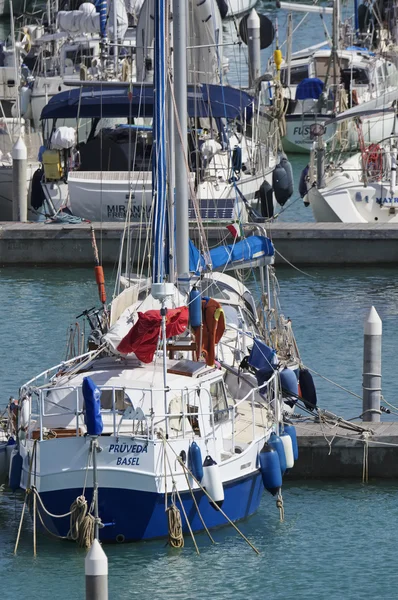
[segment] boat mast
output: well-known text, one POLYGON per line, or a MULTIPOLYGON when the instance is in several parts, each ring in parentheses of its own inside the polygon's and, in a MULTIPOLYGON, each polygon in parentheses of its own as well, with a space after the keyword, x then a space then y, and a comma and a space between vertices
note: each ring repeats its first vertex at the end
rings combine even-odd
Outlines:
POLYGON ((154 107, 153 130, 154 145, 152 175, 153 207, 153 241, 154 247, 152 281, 161 284, 164 280, 164 246, 166 211, 166 186, 167 180, 166 157, 165 122, 166 100, 166 49, 165 4, 164 0, 154 0, 154 25, 155 29, 154 58, 155 63, 154 76, 154 107))
POLYGON ((165 120, 166 114, 166 24, 167 0, 155 0, 154 5, 154 105, 153 132, 154 143, 152 177, 153 195, 153 261, 152 284, 151 292, 153 297, 161 302, 161 323, 163 347, 163 373, 164 395, 165 431, 167 440, 169 431, 169 422, 167 417, 168 409, 167 362, 167 346, 166 323, 167 312, 166 299, 174 295, 174 284, 165 282, 165 258, 166 216, 167 166, 166 159, 166 124, 165 120))
POLYGON ((189 240, 188 195, 187 150, 187 126, 188 122, 187 109, 187 0, 173 0, 173 50, 175 109, 176 113, 175 124, 175 178, 176 236, 175 249, 178 280, 184 287, 189 277, 189 240))

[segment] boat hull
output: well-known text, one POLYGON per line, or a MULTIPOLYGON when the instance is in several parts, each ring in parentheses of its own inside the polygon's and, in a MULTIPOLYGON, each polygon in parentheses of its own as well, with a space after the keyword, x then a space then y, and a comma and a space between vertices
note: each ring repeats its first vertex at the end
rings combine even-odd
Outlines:
MULTIPOLYGON (((168 527, 164 494, 120 488, 100 488, 98 496, 99 500, 99 515, 105 526, 100 529, 100 541, 105 542, 130 542, 167 537, 168 527)), ((233 522, 250 516, 258 509, 264 489, 259 471, 256 471, 249 475, 224 484, 225 498, 221 508, 233 522)), ((82 492, 81 488, 42 492, 41 498, 47 510, 55 515, 68 512, 72 503, 82 492)), ((229 524, 221 512, 212 506, 203 491, 197 489, 194 494, 202 517, 208 529, 229 524)), ((190 491, 179 493, 191 527, 194 532, 203 530, 203 525, 195 506, 190 491)), ((50 517, 41 509, 40 513, 46 526, 52 533, 66 537, 70 526, 69 517, 55 519, 50 517)), ((182 510, 181 515, 184 533, 190 533, 182 510)), ((89 505, 92 497, 92 488, 86 490, 86 497, 89 505)), ((178 499, 176 499, 176 506, 181 509, 178 499)))
MULTIPOLYGON (((286 134, 282 139, 283 148, 286 152, 300 154, 309 154, 313 146, 314 141, 310 137, 310 130, 311 126, 320 123, 327 118, 325 115, 320 116, 312 115, 306 116, 298 114, 299 115, 286 115, 286 134)), ((326 127, 325 135, 323 137, 325 143, 329 142, 336 133, 336 124, 331 124, 326 127)))
POLYGON ((398 223, 398 188, 391 194, 388 184, 370 183, 366 188, 360 183, 355 182, 351 183, 347 182, 324 190, 319 190, 315 187, 309 189, 307 198, 312 209, 314 217, 317 222, 369 223, 398 223))

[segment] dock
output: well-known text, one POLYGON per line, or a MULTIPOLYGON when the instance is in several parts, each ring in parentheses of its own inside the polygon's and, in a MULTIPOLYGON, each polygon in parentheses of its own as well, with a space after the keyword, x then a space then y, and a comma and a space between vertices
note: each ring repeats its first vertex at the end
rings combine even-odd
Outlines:
MULTIPOLYGON (((398 264, 398 224, 287 223, 276 222, 259 226, 258 230, 269 236, 276 246, 276 265, 292 263, 299 266, 307 266, 394 265, 398 264)), ((0 222, 0 265, 58 265, 81 266, 92 265, 92 251, 90 235, 90 226, 94 227, 101 251, 103 265, 113 265, 119 259, 120 241, 124 226, 123 222, 93 223, 81 223, 77 224, 0 222)), ((213 246, 222 242, 231 244, 233 239, 224 226, 204 225, 209 245, 213 246)), ((147 232, 146 228, 137 223, 131 226, 133 243, 146 238, 147 232)), ((192 240, 197 242, 198 229, 192 226, 191 233, 192 240)))
POLYGON ((349 479, 353 481, 361 481, 365 479, 398 479, 398 422, 354 422, 366 431, 362 433, 350 431, 342 427, 325 423, 319 423, 294 421, 297 433, 299 449, 299 457, 292 470, 288 475, 289 480, 349 479))

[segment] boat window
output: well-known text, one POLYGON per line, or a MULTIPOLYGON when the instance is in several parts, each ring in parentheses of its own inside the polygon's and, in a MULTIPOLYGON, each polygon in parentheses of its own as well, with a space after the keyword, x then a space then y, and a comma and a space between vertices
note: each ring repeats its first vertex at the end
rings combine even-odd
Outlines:
POLYGON ((211 384, 210 387, 210 394, 212 399, 212 403, 214 415, 214 421, 219 422, 228 419, 228 403, 223 381, 218 381, 211 384))
MULTIPOLYGON (((302 65, 296 66, 291 67, 290 74, 290 84, 295 85, 299 84, 302 80, 309 77, 308 65, 302 65)), ((283 85, 287 85, 287 68, 282 68, 281 71, 281 80, 283 85)))
POLYGON ((259 334, 260 332, 258 325, 254 319, 253 318, 252 314, 246 310, 243 310, 243 313, 246 325, 247 330, 248 330, 255 334, 259 334))
POLYGON ((384 77, 385 75, 382 66, 381 66, 377 68, 377 77, 378 89, 381 90, 384 88, 384 77))
POLYGON ((315 76, 323 81, 324 81, 328 70, 329 58, 330 57, 319 57, 314 60, 315 66, 315 76))
POLYGON ((213 282, 209 284, 209 280, 204 279, 200 284, 200 288, 203 295, 209 297, 219 300, 229 300, 230 296, 225 292, 225 288, 222 283, 213 282))
MULTIPOLYGON (((132 406, 132 402, 126 393, 122 390, 115 390, 115 410, 120 411, 124 411, 128 406, 132 406)), ((100 400, 101 404, 101 408, 105 410, 112 410, 113 390, 109 389, 105 389, 101 391, 101 396, 100 400)))
MULTIPOLYGON (((366 69, 354 68, 352 71, 352 76, 356 84, 361 84, 365 85, 369 84, 369 75, 366 69)), ((383 76, 381 72, 381 74, 381 79, 383 76)))
POLYGON ((241 325, 241 316, 239 311, 236 306, 235 306, 224 304, 222 306, 224 313, 226 323, 235 327, 240 327, 241 325))
POLYGON ((67 64, 67 60, 71 60, 74 65, 79 65, 83 64, 87 67, 90 67, 91 65, 94 54, 94 48, 80 46, 65 52, 65 64, 67 64))

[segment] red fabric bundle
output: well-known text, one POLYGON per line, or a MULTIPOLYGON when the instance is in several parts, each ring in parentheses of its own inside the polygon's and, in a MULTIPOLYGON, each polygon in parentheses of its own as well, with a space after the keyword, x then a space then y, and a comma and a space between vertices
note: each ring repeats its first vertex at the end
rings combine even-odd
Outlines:
MULTIPOLYGON (((157 347, 159 337, 161 334, 161 322, 162 318, 159 310, 150 310, 144 313, 139 312, 137 321, 126 335, 117 346, 117 350, 123 354, 127 354, 134 353, 138 359, 145 363, 150 363, 152 360, 157 347)), ((174 309, 168 309, 166 317, 166 337, 169 338, 184 332, 188 325, 188 320, 189 314, 188 307, 185 306, 174 309)))

